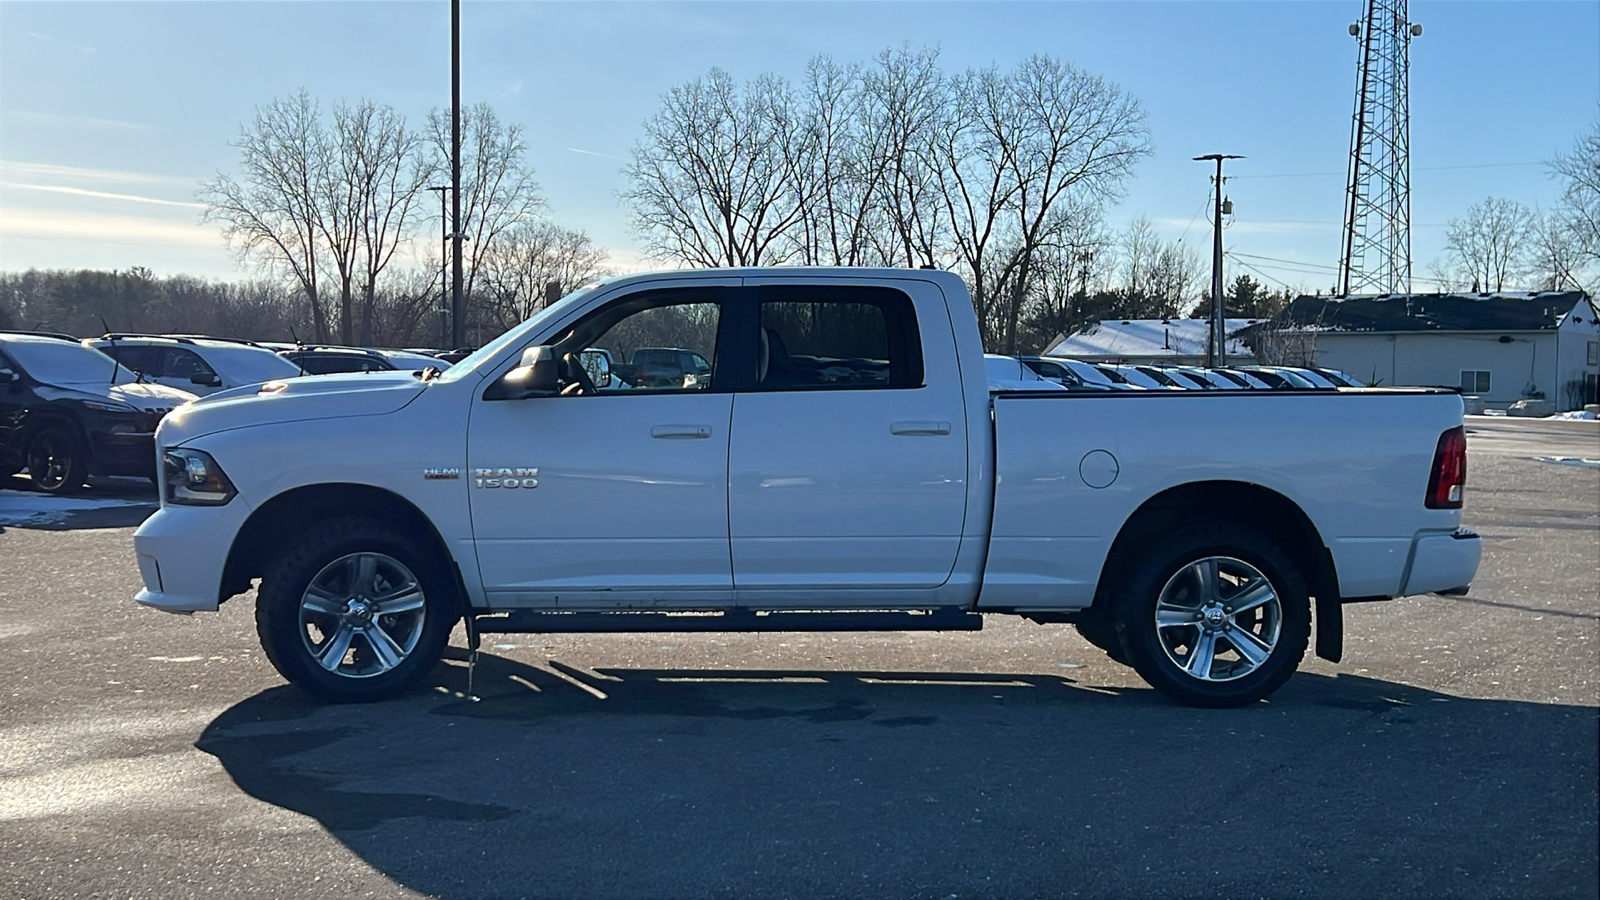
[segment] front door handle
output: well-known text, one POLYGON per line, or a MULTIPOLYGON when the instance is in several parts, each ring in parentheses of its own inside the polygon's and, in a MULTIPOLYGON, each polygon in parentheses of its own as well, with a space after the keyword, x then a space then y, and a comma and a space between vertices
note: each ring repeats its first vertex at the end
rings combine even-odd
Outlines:
POLYGON ((919 436, 930 436, 949 435, 951 431, 951 424, 947 421, 899 421, 891 423, 890 428, 892 434, 896 435, 919 436))
POLYGON ((712 435, 712 427, 708 425, 656 425, 651 428, 651 438, 672 440, 695 439, 709 439, 712 435))

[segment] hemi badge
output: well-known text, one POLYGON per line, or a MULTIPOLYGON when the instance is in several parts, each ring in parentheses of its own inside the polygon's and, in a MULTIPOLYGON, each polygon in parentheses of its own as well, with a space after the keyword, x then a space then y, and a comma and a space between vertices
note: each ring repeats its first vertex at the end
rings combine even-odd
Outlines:
POLYGON ((461 469, 454 467, 431 467, 423 469, 423 473, 425 480, 450 480, 459 479, 461 474, 461 469))

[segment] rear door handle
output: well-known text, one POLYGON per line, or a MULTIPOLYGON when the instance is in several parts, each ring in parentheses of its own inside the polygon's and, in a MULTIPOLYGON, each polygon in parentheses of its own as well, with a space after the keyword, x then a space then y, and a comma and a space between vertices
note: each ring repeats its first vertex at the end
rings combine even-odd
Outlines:
POLYGON ((709 439, 712 435, 712 427, 708 425, 656 425, 651 428, 651 437, 658 439, 678 440, 691 439, 709 439))
POLYGON ((892 435, 920 436, 950 435, 951 431, 951 424, 946 421, 899 421, 891 423, 890 428, 892 435))

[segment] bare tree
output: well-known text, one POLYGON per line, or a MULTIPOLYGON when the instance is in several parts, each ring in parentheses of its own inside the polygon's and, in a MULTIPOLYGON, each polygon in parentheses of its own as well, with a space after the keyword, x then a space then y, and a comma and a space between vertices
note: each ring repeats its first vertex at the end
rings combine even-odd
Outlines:
POLYGON ((321 294, 321 276, 324 263, 323 236, 326 213, 321 204, 320 182, 329 164, 328 142, 318 105, 304 89, 289 98, 277 100, 257 109, 253 122, 242 127, 237 144, 240 154, 240 179, 222 173, 200 187, 199 198, 206 206, 202 221, 221 223, 223 235, 242 262, 258 262, 271 271, 287 273, 304 293, 317 340, 328 339, 327 315, 321 294))
MULTIPOLYGON (((394 110, 364 101, 352 107, 342 105, 334 112, 343 179, 354 206, 362 307, 359 343, 366 345, 374 342, 376 306, 379 280, 407 236, 418 198, 433 173, 432 164, 422 155, 422 139, 394 110)), ((348 342, 349 327, 346 323, 345 338, 348 342)))
POLYGON ((1527 267, 1527 254, 1533 234, 1533 215, 1527 208, 1512 200, 1489 197, 1468 209, 1464 217, 1451 220, 1447 233, 1447 255, 1458 278, 1471 278, 1477 291, 1502 291, 1524 274, 1527 267))
POLYGON ((584 232, 559 227, 546 221, 524 223, 504 233, 492 252, 484 259, 482 289, 476 297, 479 317, 501 331, 530 317, 545 306, 544 292, 546 284, 555 283, 563 290, 570 290, 604 275, 606 255, 584 232))
POLYGON ((800 219, 804 204, 796 202, 803 154, 797 151, 793 130, 800 120, 793 92, 785 81, 771 74, 758 77, 740 90, 728 73, 715 67, 704 77, 672 89, 663 97, 661 109, 644 124, 645 135, 635 146, 625 172, 631 184, 622 196, 631 208, 632 224, 651 255, 707 267, 757 265, 783 262, 787 258, 789 231, 800 219))
POLYGON ((1563 192, 1559 206, 1541 230, 1541 258, 1547 255, 1554 246, 1557 264, 1551 274, 1569 283, 1584 286, 1592 293, 1600 292, 1600 117, 1586 134, 1580 135, 1571 152, 1556 156, 1549 164, 1551 174, 1563 182, 1563 192))
POLYGON ((240 178, 221 173, 201 188, 205 220, 218 222, 242 261, 256 260, 272 272, 287 273, 308 298, 316 340, 327 340, 332 329, 323 285, 331 280, 338 291, 338 333, 347 344, 358 338, 354 315, 357 290, 362 294, 361 341, 371 341, 373 325, 372 315, 379 278, 405 237, 416 195, 427 178, 426 164, 419 158, 420 140, 393 109, 366 101, 335 107, 332 128, 324 124, 320 106, 304 91, 259 108, 253 121, 240 130, 240 178))
MULTIPOLYGON (((522 126, 502 123, 488 103, 478 103, 462 110, 462 214, 461 231, 466 237, 463 256, 463 293, 469 305, 479 289, 479 280, 502 235, 529 222, 543 213, 545 202, 531 166, 526 163, 527 148, 522 126)), ((449 111, 435 110, 428 118, 439 169, 448 170, 451 139, 449 111)))

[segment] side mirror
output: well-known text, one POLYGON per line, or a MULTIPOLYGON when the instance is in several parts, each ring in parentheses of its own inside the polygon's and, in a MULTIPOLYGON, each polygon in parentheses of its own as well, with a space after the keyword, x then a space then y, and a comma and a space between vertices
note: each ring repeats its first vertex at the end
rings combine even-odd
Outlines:
POLYGON ((609 356, 599 350, 584 350, 580 356, 582 365, 597 389, 604 389, 611 385, 612 379, 609 356))
POLYGON ((8 368, 0 368, 0 384, 9 384, 19 380, 15 372, 8 368))
POLYGON ((202 386, 217 387, 222 385, 221 378, 213 374, 197 373, 192 374, 188 380, 193 384, 202 386))
POLYGON ((542 345, 524 350, 517 367, 511 370, 491 384, 483 395, 485 400, 514 400, 556 395, 559 391, 558 378, 558 365, 550 346, 542 345))

